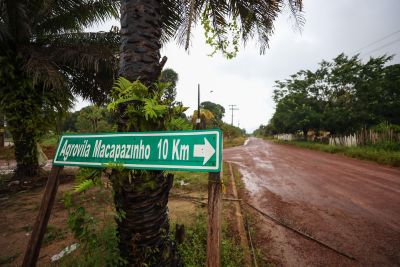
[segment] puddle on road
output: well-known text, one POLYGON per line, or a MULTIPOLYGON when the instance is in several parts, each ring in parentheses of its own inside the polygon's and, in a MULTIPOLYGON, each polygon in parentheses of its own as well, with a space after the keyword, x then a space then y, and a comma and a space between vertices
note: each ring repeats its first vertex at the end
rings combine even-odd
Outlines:
MULTIPOLYGON (((238 167, 238 168, 241 174, 244 185, 251 195, 254 196, 261 191, 266 189, 267 190, 271 190, 270 188, 271 184, 269 184, 271 181, 268 182, 268 185, 266 184, 265 177, 258 175, 254 172, 248 169, 248 167, 244 164, 240 162, 231 161, 238 167)), ((269 163, 260 163, 256 164, 257 168, 266 169, 274 169, 274 168, 271 163, 267 162, 269 163)))
POLYGON ((243 163, 232 161, 231 163, 235 164, 238 168, 242 176, 242 179, 247 190, 252 194, 253 194, 257 193, 260 189, 260 185, 255 182, 259 179, 258 178, 253 172, 249 171, 243 163))
POLYGON ((253 173, 244 168, 241 168, 240 166, 239 170, 242 175, 242 179, 244 183, 247 190, 252 194, 253 194, 257 193, 260 189, 260 187, 255 181, 257 178, 257 176, 253 173))
POLYGON ((271 161, 267 161, 262 159, 259 157, 255 157, 253 158, 255 163, 255 164, 257 168, 267 169, 270 170, 274 170, 274 166, 273 166, 271 161))

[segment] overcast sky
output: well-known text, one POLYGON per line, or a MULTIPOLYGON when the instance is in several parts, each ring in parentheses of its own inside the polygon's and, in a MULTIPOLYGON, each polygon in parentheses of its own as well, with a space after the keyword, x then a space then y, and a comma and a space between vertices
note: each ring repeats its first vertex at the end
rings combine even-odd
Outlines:
MULTIPOLYGON (((275 30, 270 42, 270 47, 263 56, 259 54, 259 49, 255 42, 249 42, 245 47, 241 47, 238 55, 235 59, 227 60, 220 55, 208 56, 211 50, 205 43, 201 25, 195 29, 189 53, 172 41, 161 50, 161 56, 165 55, 169 58, 165 67, 174 69, 179 74, 179 81, 177 87, 177 100, 181 101, 190 108, 187 113, 191 115, 197 106, 197 83, 201 88, 201 101, 211 101, 224 106, 226 111, 223 120, 230 123, 232 118, 228 105, 235 104, 240 109, 234 112, 234 125, 244 128, 250 133, 262 124, 266 124, 273 114, 274 110, 274 103, 272 97, 274 81, 284 79, 301 69, 308 69, 315 70, 323 59, 330 60, 342 52, 349 55, 360 53, 362 58, 366 60, 371 56, 379 56, 385 53, 390 54, 398 54, 391 63, 400 63, 400 0, 337 0, 333 1, 317 0, 304 0, 304 14, 306 21, 301 33, 295 29, 295 23, 288 12, 282 13, 275 23, 275 30)), ((90 30, 109 30, 113 24, 119 26, 117 21, 110 21, 90 30)), ((77 110, 88 103, 80 102, 76 106, 77 110)))

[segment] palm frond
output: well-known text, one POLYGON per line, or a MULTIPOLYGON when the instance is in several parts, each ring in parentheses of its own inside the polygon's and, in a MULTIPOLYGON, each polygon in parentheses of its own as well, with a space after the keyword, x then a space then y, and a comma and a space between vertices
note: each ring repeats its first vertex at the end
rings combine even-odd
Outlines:
POLYGON ((184 18, 183 14, 184 0, 166 0, 161 2, 161 15, 162 31, 161 42, 166 43, 175 36, 184 18))
POLYGON ((27 75, 32 81, 34 85, 39 82, 44 84, 45 87, 59 88, 63 86, 65 82, 65 76, 59 71, 60 69, 53 60, 51 56, 47 51, 48 50, 43 48, 30 45, 25 45, 20 48, 20 51, 26 59, 23 68, 27 75))
POLYGON ((73 93, 77 95, 80 95, 83 99, 88 100, 98 105, 102 105, 110 101, 110 92, 115 78, 117 73, 116 70, 114 73, 109 71, 107 67, 103 67, 101 63, 98 72, 96 72, 80 69, 71 68, 66 66, 62 66, 62 69, 66 74, 68 78, 67 80, 68 86, 73 93))
POLYGON ((302 0, 254 0, 250 1, 246 0, 182 0, 181 8, 182 16, 181 23, 177 32, 176 39, 179 45, 184 45, 187 50, 190 41, 192 25, 204 14, 211 22, 214 34, 213 38, 217 38, 217 42, 223 45, 228 35, 232 21, 237 23, 241 34, 241 38, 244 44, 251 38, 257 38, 260 46, 260 52, 264 53, 268 47, 269 39, 274 30, 273 24, 276 19, 287 3, 299 29, 304 25, 304 18, 302 14, 302 0))
POLYGON ((95 185, 92 179, 87 179, 89 180, 85 180, 74 186, 74 192, 79 193, 86 191, 95 185))
POLYGON ((301 30, 305 23, 305 19, 302 12, 302 6, 303 8, 302 1, 300 0, 288 0, 289 2, 289 8, 294 19, 298 30, 301 31, 301 30))
POLYGON ((28 14, 25 1, 17 0, 12 1, 6 1, 5 6, 5 12, 1 15, 5 20, 4 22, 7 24, 8 30, 10 34, 16 41, 21 42, 26 42, 28 41, 32 31, 32 28, 30 22, 30 18, 28 14))
MULTIPOLYGON (((53 0, 51 4, 46 4, 47 8, 38 8, 36 4, 34 9, 36 13, 31 14, 37 21, 36 34, 52 33, 56 33, 72 31, 79 31, 84 29, 97 23, 106 21, 113 18, 118 18, 119 14, 120 2, 113 0, 59 0, 57 1, 53 0)), ((47 1, 40 1, 41 3, 45 3, 47 1)))
POLYGON ((175 39, 177 41, 178 45, 183 46, 187 51, 189 47, 192 34, 192 29, 194 28, 204 9, 205 5, 204 1, 200 0, 182 0, 181 7, 181 12, 182 18, 176 34, 175 39))
POLYGON ((195 0, 189 0, 189 5, 188 20, 188 24, 187 28, 186 37, 185 49, 188 50, 189 46, 189 43, 191 32, 193 22, 195 19, 195 0))
POLYGON ((78 69, 84 69, 96 71, 99 71, 101 63, 109 63, 103 66, 110 68, 112 72, 116 68, 117 62, 117 55, 119 47, 119 34, 112 32, 101 32, 99 33, 73 33, 54 35, 38 40, 38 42, 48 49, 48 53, 51 55, 55 62, 61 65, 66 65, 78 69))
POLYGON ((46 87, 58 88, 68 86, 73 93, 81 95, 84 99, 88 99, 98 104, 103 104, 108 101, 108 96, 111 89, 113 80, 116 76, 118 67, 118 60, 117 55, 119 47, 119 36, 117 32, 99 33, 76 33, 49 35, 45 37, 38 38, 35 43, 26 48, 24 53, 27 59, 24 69, 34 82, 42 81, 46 87))
POLYGON ((227 21, 229 14, 230 16, 229 7, 225 1, 221 1, 215 0, 217 1, 209 1, 208 10, 209 8, 209 13, 208 13, 211 17, 211 19, 212 25, 217 34, 217 39, 218 37, 219 41, 226 39, 226 27, 228 23, 227 21))

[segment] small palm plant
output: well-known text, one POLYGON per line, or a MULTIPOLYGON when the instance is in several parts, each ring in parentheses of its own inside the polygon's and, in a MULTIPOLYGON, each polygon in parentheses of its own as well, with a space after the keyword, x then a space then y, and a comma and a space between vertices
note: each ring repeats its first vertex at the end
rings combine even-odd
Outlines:
MULTIPOLYGON (((210 126, 212 127, 215 125, 217 125, 217 122, 213 113, 210 111, 206 109, 200 109, 200 117, 201 129, 205 129, 209 127, 206 126, 210 126)), ((192 116, 192 124, 195 125, 198 117, 198 111, 194 111, 193 115, 192 116)))

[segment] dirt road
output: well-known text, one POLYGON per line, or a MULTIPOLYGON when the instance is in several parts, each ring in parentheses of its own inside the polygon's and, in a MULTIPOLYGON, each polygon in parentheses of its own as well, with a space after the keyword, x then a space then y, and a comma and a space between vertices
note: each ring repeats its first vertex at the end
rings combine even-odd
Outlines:
POLYGON ((243 181, 248 192, 247 201, 264 212, 272 215, 289 225, 322 241, 330 246, 355 258, 356 260, 349 259, 295 233, 265 218, 260 219, 256 225, 259 234, 257 240, 273 263, 284 266, 400 266, 400 169, 383 166, 370 162, 352 159, 339 155, 335 155, 284 145, 280 145, 254 138, 250 138, 244 146, 224 150, 224 160, 234 163, 238 166, 243 176, 243 181))

